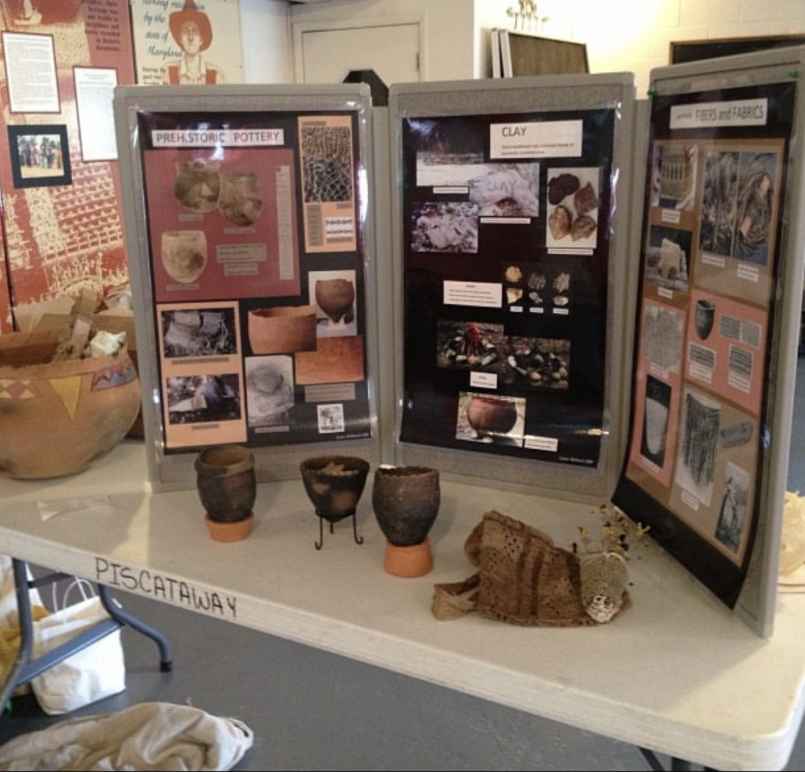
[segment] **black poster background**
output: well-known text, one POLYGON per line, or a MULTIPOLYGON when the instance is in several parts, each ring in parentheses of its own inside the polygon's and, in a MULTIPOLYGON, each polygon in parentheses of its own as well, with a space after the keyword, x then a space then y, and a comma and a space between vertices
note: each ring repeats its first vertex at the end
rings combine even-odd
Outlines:
MULTIPOLYGON (((751 536, 743 565, 737 566, 673 513, 626 476, 632 447, 628 451, 622 477, 613 500, 615 504, 634 520, 651 527, 650 533, 655 540, 675 557, 729 607, 734 608, 739 598, 748 570, 757 533, 758 514, 763 484, 763 473, 769 449, 768 419, 770 392, 768 377, 773 350, 772 339, 779 298, 775 288, 780 274, 781 227, 785 217, 785 197, 796 87, 792 82, 675 95, 653 96, 651 118, 651 149, 657 140, 673 139, 686 140, 742 140, 769 138, 784 139, 782 194, 777 226, 778 235, 775 253, 770 262, 773 288, 769 304, 766 358, 764 365, 764 387, 759 436, 755 438, 759 448, 754 501, 751 516, 751 536), (670 129, 671 108, 676 105, 750 99, 768 98, 768 121, 766 126, 675 130, 670 129)), ((644 291, 645 246, 650 214, 651 150, 649 154, 640 268, 640 284, 635 341, 640 340, 644 291)), ((637 383, 639 345, 636 345, 633 372, 633 390, 637 383)), ((634 400, 630 424, 630 437, 634 438, 634 400)))
POLYGON ((539 216, 528 225, 480 224, 478 254, 416 253, 410 244, 416 202, 468 201, 467 195, 433 195, 431 188, 417 188, 417 118, 403 120, 403 212, 405 325, 403 422, 400 441, 560 463, 596 466, 600 455, 600 431, 604 426, 604 381, 606 354, 607 282, 613 192, 611 188, 615 119, 615 110, 596 110, 425 118, 420 120, 439 123, 455 153, 468 146, 483 144, 485 163, 501 163, 490 158, 490 126, 496 124, 570 120, 583 120, 583 156, 572 158, 518 159, 512 163, 540 163, 539 216), (470 387, 470 372, 436 367, 438 320, 503 324, 505 335, 571 340, 570 384, 567 391, 533 389, 527 386, 505 385, 490 393, 527 399, 525 434, 559 439, 558 453, 456 440, 459 392, 488 392, 470 387), (509 313, 505 306, 499 309, 443 305, 443 281, 502 282, 507 264, 526 263, 572 272, 573 311, 569 317, 509 313), (546 246, 548 169, 596 167, 600 169, 598 240, 593 255, 549 254, 546 246))
MULTIPOLYGON (((367 330, 364 260, 365 250, 363 224, 359 217, 363 207, 360 198, 362 187, 358 184, 357 171, 363 164, 360 150, 358 116, 353 112, 330 110, 320 113, 313 111, 277 112, 259 112, 141 113, 139 125, 142 151, 152 150, 151 131, 158 130, 284 129, 285 143, 275 147, 293 150, 296 188, 294 192, 300 261, 301 291, 300 296, 259 299, 242 299, 229 296, 204 297, 197 302, 185 304, 193 309, 201 303, 219 301, 239 301, 242 350, 241 358, 252 356, 248 333, 248 312, 252 309, 315 304, 315 298, 310 298, 308 275, 311 271, 356 270, 356 301, 358 334, 364 337, 364 363, 366 378, 355 386, 356 400, 343 402, 345 432, 340 434, 319 434, 317 403, 305 403, 305 386, 295 385, 295 405, 291 411, 290 432, 257 433, 247 424, 248 447, 272 446, 369 438, 371 434, 371 411, 368 380, 369 336, 375 332, 367 330), (354 174, 353 179, 358 252, 307 253, 305 249, 302 179, 298 133, 298 118, 310 115, 332 116, 349 115, 352 120, 354 174)), ((166 454, 195 452, 201 448, 170 449, 165 441, 165 428, 163 424, 163 440, 166 454)), ((161 388, 164 381, 159 352, 153 352, 158 364, 161 388)), ((159 325, 158 312, 154 305, 154 324, 159 325)), ((245 389, 243 410, 247 411, 248 397, 245 389)), ((149 267, 153 287, 153 255, 149 267)))

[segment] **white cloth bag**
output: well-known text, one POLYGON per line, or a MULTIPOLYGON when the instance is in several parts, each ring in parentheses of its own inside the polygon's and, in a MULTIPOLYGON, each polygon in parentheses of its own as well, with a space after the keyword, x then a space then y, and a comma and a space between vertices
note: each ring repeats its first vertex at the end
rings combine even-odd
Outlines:
MULTIPOLYGON (((49 715, 62 715, 126 690, 124 654, 119 630, 47 671, 32 681, 33 691, 42 710, 49 715)), ((67 607, 34 624, 34 656, 39 657, 85 632, 98 623, 107 620, 109 616, 98 598, 93 597, 80 603, 67 607)))

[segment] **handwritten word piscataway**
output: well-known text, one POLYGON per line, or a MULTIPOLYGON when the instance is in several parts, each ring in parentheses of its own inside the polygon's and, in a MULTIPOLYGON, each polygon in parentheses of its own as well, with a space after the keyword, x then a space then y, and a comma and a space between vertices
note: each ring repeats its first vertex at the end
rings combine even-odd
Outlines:
POLYGON ((96 582, 103 585, 135 593, 174 604, 198 612, 233 621, 237 620, 237 597, 201 589, 188 582, 169 577, 146 569, 140 569, 96 557, 96 582))

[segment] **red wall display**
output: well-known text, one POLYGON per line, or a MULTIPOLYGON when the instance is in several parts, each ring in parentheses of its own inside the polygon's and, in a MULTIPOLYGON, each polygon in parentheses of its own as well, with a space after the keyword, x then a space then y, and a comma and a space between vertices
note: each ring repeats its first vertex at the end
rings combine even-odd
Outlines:
POLYGON ((0 334, 11 331, 9 285, 6 268, 4 245, 3 244, 2 235, 0 232, 0 334))
MULTIPOLYGON (((84 288, 102 291, 128 282, 120 201, 121 187, 117 161, 84 162, 75 92, 74 67, 115 69, 118 84, 134 84, 134 64, 128 0, 81 0, 29 4, 14 0, 0 4, 0 32, 52 36, 57 70, 60 113, 11 112, 6 49, 0 47, 0 103, 4 125, 0 135, 0 184, 6 204, 2 213, 7 252, 5 263, 10 272, 11 295, 18 306, 80 292, 84 288), (47 182, 19 185, 21 164, 23 178, 35 176, 18 142, 13 145, 6 127, 31 127, 31 136, 37 136, 37 126, 66 128, 69 163, 64 163, 68 179, 55 175, 47 182)), ((0 267, 0 330, 5 316, 4 276, 0 267)), ((54 137, 49 131, 38 131, 40 149, 43 136, 54 137)), ((61 167, 59 155, 49 165, 61 167)))

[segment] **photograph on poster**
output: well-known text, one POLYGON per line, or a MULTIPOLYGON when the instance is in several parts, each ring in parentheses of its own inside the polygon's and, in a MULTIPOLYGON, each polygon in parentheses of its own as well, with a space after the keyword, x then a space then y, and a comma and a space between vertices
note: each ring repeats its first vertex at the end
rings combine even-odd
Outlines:
POLYGON ((354 337, 357 333, 357 317, 356 270, 344 271, 311 271, 308 276, 309 284, 309 297, 315 302, 317 313, 317 338, 334 337, 354 337))
POLYGON ((748 512, 750 504, 750 475, 744 470, 729 461, 726 465, 726 487, 721 501, 717 527, 715 535, 717 540, 731 551, 738 554, 743 540, 745 526, 748 520, 748 512))
POLYGON ((8 127, 8 131, 13 180, 16 188, 52 187, 70 185, 72 181, 69 144, 66 125, 19 125, 8 127))
POLYGON ((208 262, 208 247, 205 232, 198 230, 184 230, 182 231, 167 231, 162 234, 161 249, 162 264, 167 274, 172 280, 181 284, 190 285, 195 284, 205 272, 208 262))
POLYGON ((177 164, 174 188, 174 195, 181 206, 190 211, 201 214, 212 212, 217 209, 220 196, 221 184, 220 163, 199 159, 183 162, 177 164))
POLYGON ((536 389, 569 390, 571 367, 571 344, 569 340, 516 337, 510 337, 508 341, 509 355, 506 361, 515 384, 536 389))
POLYGON ((471 181, 488 173, 490 165, 485 162, 483 137, 473 132, 457 130, 453 120, 409 119, 406 122, 414 138, 416 161, 416 186, 421 187, 468 187, 471 181))
POLYGON ((480 217, 509 218, 533 218, 539 216, 539 193, 540 165, 536 163, 523 163, 519 164, 491 164, 486 173, 469 181, 469 198, 471 203, 478 205, 480 217))
POLYGON ((547 206, 548 215, 547 248, 569 248, 594 249, 597 245, 597 236, 599 212, 601 170, 597 168, 556 168, 548 170, 547 206))
POLYGON ((249 357, 245 359, 247 414, 247 422, 251 429, 270 429, 274 431, 290 431, 291 413, 295 403, 293 363, 292 356, 278 356, 249 357))
POLYGON ((165 359, 170 359, 236 355, 238 353, 235 310, 226 308, 200 309, 193 308, 185 310, 170 310, 161 312, 164 353, 165 359))
POLYGON ((318 432, 321 434, 339 434, 346 432, 346 425, 343 404, 321 404, 317 406, 318 432))
POLYGON ((641 455, 661 470, 665 465, 666 447, 667 443, 672 391, 671 386, 649 375, 646 384, 643 435, 641 445, 641 455))
POLYGON ((656 226, 652 226, 649 233, 649 241, 646 253, 645 280, 667 291, 676 292, 687 292, 689 288, 689 273, 692 239, 692 234, 688 231, 656 226))
POLYGON ((664 372, 679 373, 682 357, 682 351, 684 331, 684 316, 681 312, 670 307, 651 302, 646 302, 643 321, 644 336, 643 341, 645 355, 649 363, 664 372))
POLYGON ((238 374, 177 376, 167 378, 168 413, 170 424, 193 424, 237 421, 241 420, 240 378, 238 374))
POLYGON ((567 308, 571 302, 571 273, 566 271, 554 273, 552 277, 552 303, 555 308, 567 308))
POLYGON ((477 254, 479 245, 479 207, 475 204, 463 202, 451 203, 423 202, 415 204, 412 217, 411 247, 414 252, 456 253, 477 254))
POLYGON ((708 508, 712 499, 721 426, 721 404, 716 400, 706 397, 700 392, 691 388, 686 388, 683 403, 683 413, 681 423, 681 439, 677 461, 676 484, 708 508))
POLYGON ((439 320, 437 326, 437 366, 446 369, 485 369, 498 365, 505 360, 505 352, 507 341, 502 324, 492 324, 477 322, 459 322, 439 320))
POLYGON ((738 171, 739 153, 733 152, 708 151, 705 156, 700 242, 702 252, 719 256, 731 256, 737 211, 738 171))
POLYGON ((654 148, 652 164, 651 191, 651 206, 680 210, 693 210, 696 204, 698 157, 699 148, 696 144, 657 143, 654 148))
POLYGON ((733 250, 733 254, 737 259, 765 266, 769 264, 769 249, 775 191, 775 182, 777 175, 778 156, 773 153, 741 153, 739 162, 737 211, 733 250))
POLYGON ((493 396, 468 392, 459 393, 456 439, 471 442, 522 447, 524 442, 526 407, 526 400, 522 398, 502 396, 493 396))
POLYGON ((316 351, 295 353, 296 381, 297 385, 316 385, 361 382, 365 379, 365 365, 364 340, 362 336, 319 338, 316 351))

